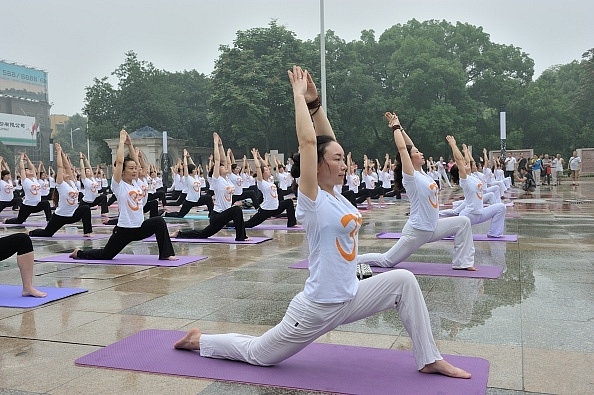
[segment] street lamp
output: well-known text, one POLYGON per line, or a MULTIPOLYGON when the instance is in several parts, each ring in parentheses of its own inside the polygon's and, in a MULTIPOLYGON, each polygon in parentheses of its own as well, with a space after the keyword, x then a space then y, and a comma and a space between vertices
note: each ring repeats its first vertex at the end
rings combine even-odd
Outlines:
POLYGON ((73 130, 72 127, 70 131, 71 148, 74 149, 73 144, 73 132, 82 130, 79 128, 81 127, 77 127, 77 128, 73 130))

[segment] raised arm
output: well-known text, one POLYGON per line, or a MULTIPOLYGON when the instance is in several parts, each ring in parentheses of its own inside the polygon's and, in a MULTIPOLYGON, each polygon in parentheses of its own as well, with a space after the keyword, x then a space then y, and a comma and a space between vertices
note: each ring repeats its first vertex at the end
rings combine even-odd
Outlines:
POLYGON ((318 191, 317 168, 318 163, 316 133, 323 133, 335 135, 329 125, 322 126, 327 120, 322 108, 318 108, 317 112, 314 116, 316 124, 319 125, 320 131, 316 131, 312 123, 306 100, 312 96, 312 90, 317 95, 317 91, 308 73, 297 66, 294 66, 292 71, 288 70, 288 76, 292 86, 295 110, 295 121, 300 157, 300 173, 299 192, 312 200, 316 200, 318 191))
POLYGON ((394 113, 386 112, 384 116, 388 121, 388 125, 393 131, 394 139, 396 147, 400 155, 400 159, 402 167, 402 172, 410 176, 414 175, 414 167, 406 145, 413 146, 412 140, 410 138, 402 128, 398 116, 394 113))
POLYGON ((80 168, 81 169, 80 174, 81 182, 85 180, 86 178, 86 170, 85 155, 81 152, 79 152, 79 156, 80 168))
POLYGON ((188 162, 189 154, 187 150, 185 148, 183 151, 183 176, 186 177, 189 175, 188 166, 188 162))
POLYGON ((254 164, 256 168, 257 178, 258 181, 263 181, 261 166, 259 158, 259 153, 257 149, 253 148, 251 151, 254 160, 254 164))
POLYGON ((486 148, 483 148, 483 153, 484 167, 490 167, 489 162, 488 156, 486 148))
POLYGON ((448 135, 446 139, 452 150, 453 156, 459 171, 459 177, 462 179, 466 179, 467 174, 466 171, 466 163, 464 158, 456 143, 455 137, 448 135))
POLYGON ((219 170, 221 163, 221 156, 225 157, 224 156, 224 151, 222 141, 216 131, 213 135, 214 148, 213 153, 213 178, 218 178, 220 173, 219 170))
MULTIPOLYGON (((385 155, 385 161, 384 166, 382 170, 383 172, 387 172, 389 168, 390 164, 390 160, 389 155, 387 152, 385 155)), ((379 170, 379 167, 378 168, 379 170)))
POLYGON ((309 114, 315 126, 315 131, 316 135, 327 135, 335 139, 335 135, 326 114, 322 106, 317 90, 317 88, 310 74, 305 71, 307 80, 307 89, 304 95, 309 114))
POLYGON ((64 171, 64 161, 62 149, 60 144, 59 143, 55 143, 54 145, 56 153, 56 164, 57 168, 56 183, 60 185, 63 181, 64 171))
POLYGON ((116 154, 116 158, 112 177, 113 177, 114 181, 118 183, 121 182, 122 172, 123 172, 124 152, 124 146, 128 144, 126 143, 130 140, 126 131, 122 129, 120 132, 120 137, 118 147, 116 154))
POLYGON ((347 157, 347 175, 351 175, 353 174, 352 165, 352 156, 351 152, 348 152, 347 157))

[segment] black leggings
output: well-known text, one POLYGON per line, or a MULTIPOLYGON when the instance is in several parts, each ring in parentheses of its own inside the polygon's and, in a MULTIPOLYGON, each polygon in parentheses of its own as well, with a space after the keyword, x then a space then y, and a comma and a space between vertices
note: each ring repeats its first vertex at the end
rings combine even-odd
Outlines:
POLYGON ((355 192, 349 189, 345 189, 347 190, 343 190, 341 194, 355 207, 357 207, 356 196, 355 192))
POLYGON ((166 213, 164 217, 171 217, 182 218, 187 215, 192 207, 205 205, 208 207, 209 217, 212 213, 214 205, 211 196, 206 194, 201 196, 197 202, 193 202, 191 201, 185 200, 179 212, 174 212, 166 213))
POLYGON ((292 227, 296 225, 295 210, 293 202, 290 198, 289 200, 283 200, 279 201, 279 207, 275 210, 265 210, 260 207, 255 215, 245 222, 245 228, 251 228, 256 226, 260 224, 267 219, 272 217, 276 217, 286 210, 287 214, 287 227, 292 227))
POLYGON ((257 195, 255 191, 251 189, 243 189, 243 191, 241 195, 233 195, 232 198, 232 203, 234 203, 237 201, 241 201, 245 199, 250 198, 252 201, 252 203, 255 208, 259 208, 259 203, 257 195))
POLYGON ((99 249, 81 250, 77 251, 77 258, 84 259, 112 260, 125 247, 131 242, 141 240, 153 235, 156 236, 159 252, 159 259, 164 260, 175 254, 169 235, 166 223, 162 217, 155 217, 145 220, 139 228, 124 228, 117 226, 114 227, 112 234, 104 248, 99 249))
POLYGON ((99 205, 101 208, 101 214, 105 214, 109 213, 109 209, 108 200, 106 195, 100 195, 92 202, 87 202, 83 200, 80 201, 80 205, 85 205, 90 207, 91 208, 99 205))
POLYGON ((209 224, 207 227, 201 230, 195 230, 179 231, 177 238, 207 238, 215 234, 222 229, 231 221, 233 222, 236 233, 235 241, 243 241, 247 239, 247 234, 246 236, 242 209, 238 206, 232 206, 222 212, 213 211, 210 217, 209 224))
POLYGON ((22 255, 33 251, 32 241, 28 235, 24 233, 17 233, 6 236, 0 238, 0 261, 4 260, 10 257, 16 253, 18 255, 22 255))
POLYGON ((16 197, 9 201, 0 201, 0 213, 4 208, 8 207, 12 207, 13 210, 15 210, 19 208, 19 207, 22 203, 22 199, 16 197))
POLYGON ((177 198, 178 199, 173 202, 167 202, 166 201, 165 206, 178 206, 182 205, 186 198, 187 194, 182 192, 181 191, 177 198))
POLYGON ((145 204, 143 208, 143 212, 145 213, 149 212, 149 218, 151 218, 159 216, 158 201, 156 200, 148 200, 146 204, 145 204))
POLYGON ((166 197, 165 192, 161 191, 157 191, 154 193, 148 193, 148 201, 157 199, 161 201, 162 205, 165 206, 166 204, 166 197))
POLYGON ((46 221, 49 221, 51 217, 51 209, 49 201, 40 201, 36 206, 32 206, 21 204, 20 207, 18 217, 14 218, 10 218, 5 221, 5 223, 10 224, 21 224, 25 222, 30 215, 30 214, 39 212, 44 210, 46 221))
POLYGON ((54 212, 45 229, 35 229, 29 232, 29 236, 40 237, 51 237, 61 228, 65 225, 74 223, 82 220, 84 234, 88 234, 92 233, 91 216, 91 210, 89 206, 85 205, 79 205, 71 217, 62 216, 58 215, 54 212))

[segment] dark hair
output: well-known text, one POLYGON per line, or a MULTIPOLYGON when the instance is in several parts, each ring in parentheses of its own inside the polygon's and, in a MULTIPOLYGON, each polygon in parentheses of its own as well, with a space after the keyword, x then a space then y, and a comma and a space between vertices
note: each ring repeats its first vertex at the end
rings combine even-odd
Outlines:
POLYGON ((5 176, 11 173, 9 172, 11 171, 6 170, 2 170, 0 174, 1 174, 1 179, 4 179, 5 176))
POLYGON ((451 169, 450 172, 451 178, 453 183, 455 184, 459 184, 459 170, 457 164, 454 164, 451 169))
POLYGON ((57 207, 59 202, 59 195, 58 188, 55 188, 53 191, 52 196, 51 198, 54 204, 54 207, 57 207))
MULTIPOLYGON (((400 191, 404 189, 404 187, 402 181, 403 177, 402 172, 402 167, 401 156, 399 151, 396 152, 395 158, 394 179, 395 187, 400 191)), ((406 145, 406 147, 409 157, 410 157, 413 146, 411 145, 406 145)))
MULTIPOLYGON (((326 151, 327 146, 332 142, 336 141, 333 137, 326 135, 322 135, 320 136, 316 136, 317 148, 317 163, 320 164, 324 160, 323 157, 326 151)), ((297 153, 292 156, 293 164, 291 168, 291 176, 295 179, 300 177, 300 155, 301 154, 297 153)))
POLYGON ((231 169, 232 171, 236 169, 236 168, 239 166, 235 163, 231 165, 231 169))
POLYGON ((188 169, 188 173, 192 173, 196 168, 197 167, 193 164, 188 164, 187 167, 188 169))

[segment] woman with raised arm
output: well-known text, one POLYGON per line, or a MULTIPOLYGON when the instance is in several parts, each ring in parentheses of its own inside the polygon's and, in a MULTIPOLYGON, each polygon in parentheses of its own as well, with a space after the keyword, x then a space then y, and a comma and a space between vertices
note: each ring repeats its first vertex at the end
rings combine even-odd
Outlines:
POLYGON ((389 309, 396 309, 413 343, 413 351, 418 371, 425 373, 437 373, 460 378, 470 378, 470 374, 453 366, 442 359, 433 339, 429 318, 422 293, 413 274, 405 270, 393 270, 359 282, 356 277, 358 234, 362 221, 360 213, 342 196, 334 192, 334 186, 341 184, 346 170, 344 150, 336 141, 332 129, 320 104, 315 85, 308 73, 295 66, 289 73, 294 95, 296 127, 300 154, 291 171, 300 176, 297 210, 297 218, 304 224, 309 246, 309 277, 303 290, 293 298, 281 322, 259 337, 236 334, 202 334, 197 327, 192 329, 173 346, 180 349, 200 350, 200 356, 236 360, 263 366, 274 365, 294 355, 321 336, 342 324, 350 323, 389 309))
POLYGON ((275 184, 269 180, 271 175, 270 167, 261 163, 261 158, 257 149, 251 149, 257 174, 257 185, 263 195, 263 201, 256 214, 252 216, 249 220, 245 222, 245 228, 251 228, 260 224, 268 218, 279 216, 282 212, 286 211, 287 215, 287 227, 294 227, 297 223, 295 216, 295 209, 292 199, 282 200, 279 201, 277 194, 277 189, 275 184))
POLYGON ((41 186, 37 178, 37 173, 33 164, 25 153, 22 153, 20 161, 20 173, 22 176, 22 186, 25 196, 20 206, 18 217, 8 219, 4 222, 10 224, 23 224, 31 214, 43 211, 48 222, 51 216, 51 209, 49 201, 47 200, 42 201, 40 192, 41 186))
POLYGON ((364 263, 374 266, 393 267, 402 262, 426 243, 437 241, 449 236, 454 236, 454 254, 452 262, 453 269, 477 270, 474 266, 474 248, 470 219, 463 217, 439 218, 439 188, 432 178, 422 170, 425 160, 423 155, 414 145, 411 139, 402 128, 396 114, 386 112, 385 116, 394 132, 394 138, 398 152, 395 159, 397 164, 395 171, 395 181, 399 189, 405 188, 410 201, 410 213, 409 218, 402 230, 402 236, 394 246, 385 253, 371 253, 359 255, 359 263, 364 263))
POLYGON ((74 259, 89 259, 112 260, 129 242, 142 240, 155 234, 158 246, 160 260, 177 260, 167 229, 167 226, 163 218, 159 216, 151 218, 145 220, 143 210, 143 192, 137 178, 139 160, 128 133, 122 129, 120 136, 113 173, 111 187, 119 203, 119 210, 118 223, 114 228, 112 234, 104 248, 85 250, 75 249, 69 256, 74 259), (128 146, 129 157, 124 157, 124 146, 128 146))
POLYGON ((22 202, 22 198, 16 197, 14 191, 13 192, 14 186, 13 181, 11 177, 11 172, 9 167, 4 158, 0 156, 0 165, 1 169, 0 184, 0 212, 7 207, 12 207, 13 210, 18 210, 22 202))
POLYGON ((55 143, 57 171, 56 180, 56 188, 52 197, 56 208, 45 228, 46 229, 36 229, 29 232, 29 235, 33 237, 51 237, 61 228, 65 225, 81 221, 83 225, 83 233, 86 238, 92 236, 91 213, 90 207, 86 205, 80 205, 78 201, 78 190, 72 178, 71 166, 69 161, 61 148, 60 144, 55 143))
POLYGON ((226 177, 228 173, 227 161, 222 141, 217 133, 213 133, 214 148, 213 163, 211 170, 211 181, 210 185, 214 193, 215 200, 214 207, 209 219, 209 224, 206 228, 199 230, 194 229, 190 230, 179 230, 172 233, 170 237, 179 238, 207 238, 215 234, 222 229, 231 221, 233 222, 236 234, 235 241, 244 241, 248 239, 245 230, 242 208, 237 205, 232 205, 232 201, 234 190, 234 186, 226 177))
POLYGON ((206 205, 210 216, 214 207, 211 196, 206 194, 201 194, 201 190, 203 186, 204 179, 198 175, 198 169, 192 160, 190 155, 186 149, 184 149, 183 168, 183 179, 187 189, 187 194, 179 212, 173 212, 165 213, 165 217, 169 217, 182 218, 189 213, 192 207, 206 205))
POLYGON ((93 169, 89 161, 84 154, 85 153, 79 152, 80 166, 80 180, 82 188, 83 196, 80 202, 81 205, 86 205, 92 208, 96 206, 101 206, 101 214, 107 215, 109 212, 108 199, 106 195, 100 193, 101 185, 101 180, 94 177, 93 169))
MULTIPOLYGON (((491 226, 486 236, 493 238, 499 238, 503 236, 505 221, 506 206, 502 203, 495 203, 485 207, 483 202, 484 192, 482 185, 483 181, 470 172, 473 166, 473 159, 467 152, 467 159, 466 160, 458 148, 454 137, 448 135, 446 138, 453 152, 454 158, 459 169, 460 183, 464 193, 464 201, 456 208, 449 210, 442 210, 441 215, 456 215, 468 217, 472 225, 481 223, 491 220, 491 226)), ((463 144, 463 149, 466 153, 467 151, 467 146, 463 144)))
POLYGON ((40 161, 38 165, 38 169, 37 171, 38 177, 38 181, 41 187, 40 192, 41 196, 41 200, 51 200, 52 198, 50 184, 49 176, 45 168, 44 164, 40 161))

